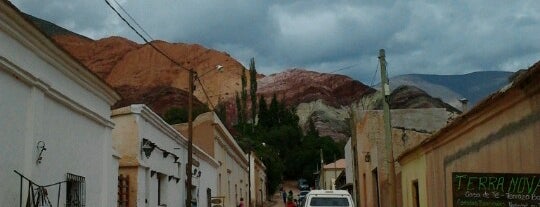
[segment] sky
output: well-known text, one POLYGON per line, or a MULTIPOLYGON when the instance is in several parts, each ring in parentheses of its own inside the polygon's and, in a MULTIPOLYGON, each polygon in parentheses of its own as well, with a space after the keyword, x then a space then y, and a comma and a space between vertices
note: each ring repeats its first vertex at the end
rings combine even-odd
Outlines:
MULTIPOLYGON (((540 0, 447 0, 443 1, 409 0, 312 0, 308 1, 208 0, 116 0, 154 40, 200 44, 206 47, 226 52, 247 67, 251 57, 255 58, 257 71, 266 75, 283 71, 290 68, 302 68, 319 72, 343 74, 369 85, 378 82, 380 74, 377 70, 379 49, 385 49, 389 77, 410 73, 431 74, 462 74, 478 71, 498 70, 511 71, 527 68, 540 60, 540 0)), ((21 11, 52 22, 67 29, 94 39, 98 39, 110 36, 121 36, 140 43, 142 39, 125 24, 103 0, 11 0, 21 11)), ((114 5, 114 0, 108 0, 114 5)))

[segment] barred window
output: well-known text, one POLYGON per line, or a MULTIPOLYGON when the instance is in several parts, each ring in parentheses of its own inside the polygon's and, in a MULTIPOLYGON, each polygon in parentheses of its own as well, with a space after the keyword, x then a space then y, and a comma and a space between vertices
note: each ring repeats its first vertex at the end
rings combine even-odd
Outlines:
POLYGON ((68 173, 66 181, 67 185, 66 196, 66 207, 84 207, 85 205, 85 179, 84 177, 68 173))

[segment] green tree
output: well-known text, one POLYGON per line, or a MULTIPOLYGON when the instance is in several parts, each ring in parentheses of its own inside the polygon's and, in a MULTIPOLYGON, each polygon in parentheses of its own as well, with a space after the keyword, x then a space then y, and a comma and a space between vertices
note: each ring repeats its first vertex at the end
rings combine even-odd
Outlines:
POLYGON ((249 73, 250 77, 250 89, 251 109, 251 119, 254 127, 257 111, 257 99, 256 95, 257 91, 257 75, 254 58, 251 58, 250 63, 250 69, 249 73))
POLYGON ((227 116, 226 105, 222 102, 218 102, 218 104, 216 106, 216 113, 220 119, 222 123, 227 123, 227 116))
MULTIPOLYGON (((176 107, 172 107, 165 112, 163 117, 165 121, 169 124, 173 124, 186 123, 188 120, 188 110, 185 108, 176 107)), ((193 116, 194 118, 203 113, 209 112, 209 108, 205 105, 201 105, 193 108, 193 116)))
POLYGON ((268 107, 265 98, 261 95, 259 99, 259 103, 258 110, 259 108, 258 115, 258 120, 259 118, 257 125, 260 127, 268 127, 270 122, 269 118, 268 107))
POLYGON ((246 89, 247 85, 247 80, 245 72, 245 68, 242 69, 241 80, 241 105, 242 113, 240 113, 242 116, 243 123, 246 123, 247 121, 247 117, 246 113, 247 109, 247 93, 246 89))

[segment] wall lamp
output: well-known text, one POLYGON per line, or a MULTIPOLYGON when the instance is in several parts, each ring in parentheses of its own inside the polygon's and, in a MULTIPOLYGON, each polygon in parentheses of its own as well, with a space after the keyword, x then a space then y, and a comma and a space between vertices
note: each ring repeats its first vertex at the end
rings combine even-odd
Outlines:
POLYGON ((147 158, 149 158, 152 152, 156 147, 155 143, 153 143, 150 141, 146 139, 143 139, 142 142, 142 147, 141 147, 143 152, 147 158))
POLYGON ((365 162, 370 162, 371 161, 371 157, 369 152, 366 152, 365 156, 364 157, 365 162))
POLYGON ((38 156, 36 162, 38 164, 40 164, 43 158, 42 155, 43 151, 45 151, 46 150, 45 143, 44 141, 39 141, 37 144, 38 156))
POLYGON ((196 178, 197 178, 201 177, 201 173, 203 172, 196 170, 198 169, 194 169, 193 172, 192 176, 196 178))

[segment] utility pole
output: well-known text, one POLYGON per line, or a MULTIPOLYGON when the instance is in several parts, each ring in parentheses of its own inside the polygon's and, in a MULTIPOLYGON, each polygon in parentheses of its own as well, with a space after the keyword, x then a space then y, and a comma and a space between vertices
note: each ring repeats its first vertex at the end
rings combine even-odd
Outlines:
POLYGON ((385 136, 385 149, 387 170, 387 182, 388 198, 387 198, 389 206, 392 207, 396 206, 395 174, 393 152, 393 146, 391 130, 391 121, 389 105, 390 88, 386 70, 385 50, 380 48, 379 54, 379 58, 381 69, 381 82, 383 97, 383 113, 385 136))
POLYGON ((187 177, 186 184, 187 190, 186 207, 191 207, 192 193, 192 169, 193 139, 193 97, 194 83, 194 79, 196 75, 192 68, 189 71, 189 87, 188 92, 189 90, 188 105, 188 160, 186 168, 186 173, 187 177))
POLYGON ((251 185, 251 175, 252 171, 251 164, 251 151, 252 153, 251 146, 248 153, 248 193, 248 207, 251 207, 251 196, 252 192, 251 185))
POLYGON ((356 126, 356 111, 354 105, 350 110, 350 125, 352 134, 351 137, 351 142, 353 165, 352 170, 353 168, 353 181, 354 185, 353 192, 355 197, 354 198, 357 205, 358 206, 360 206, 360 193, 359 178, 360 180, 358 173, 359 169, 358 168, 358 156, 356 126))
POLYGON ((320 157, 321 167, 319 175, 320 177, 319 185, 320 189, 325 189, 325 185, 324 172, 324 167, 323 152, 321 147, 320 150, 320 157))

